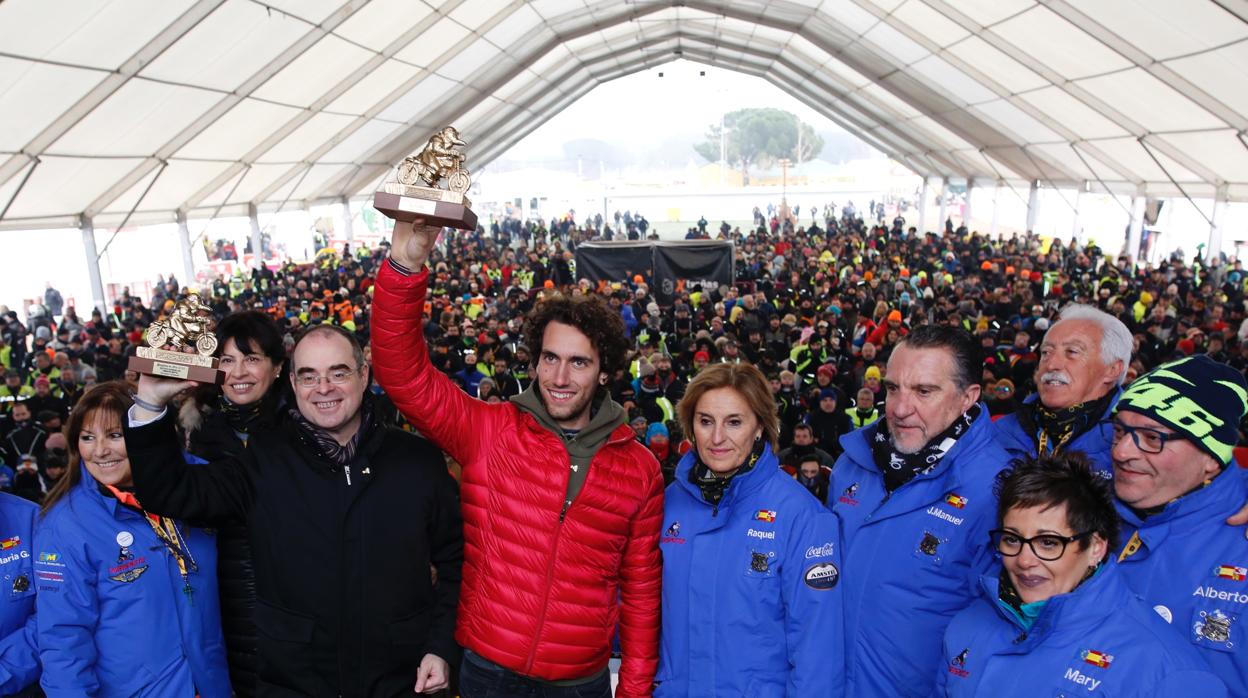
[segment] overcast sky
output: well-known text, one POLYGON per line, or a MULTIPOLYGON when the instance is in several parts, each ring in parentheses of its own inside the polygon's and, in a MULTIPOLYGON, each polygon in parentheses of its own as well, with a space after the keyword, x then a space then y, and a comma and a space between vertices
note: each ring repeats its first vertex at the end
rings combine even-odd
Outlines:
POLYGON ((601 85, 555 116, 507 152, 504 157, 525 160, 540 160, 562 152, 562 143, 582 138, 605 140, 618 147, 627 148, 632 144, 653 142, 658 134, 703 134, 725 112, 748 107, 775 107, 792 112, 819 131, 845 132, 842 128, 764 79, 679 59, 660 67, 648 69, 601 85))

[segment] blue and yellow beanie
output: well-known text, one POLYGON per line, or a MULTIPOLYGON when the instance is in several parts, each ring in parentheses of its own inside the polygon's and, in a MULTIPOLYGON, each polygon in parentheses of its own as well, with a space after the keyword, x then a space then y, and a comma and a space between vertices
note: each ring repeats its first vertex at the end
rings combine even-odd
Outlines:
POLYGON ((1238 439, 1240 421, 1248 410, 1248 386, 1242 373, 1225 364, 1217 362, 1204 355, 1197 355, 1162 365, 1138 378, 1126 388, 1115 409, 1119 412, 1126 410, 1142 414, 1186 435, 1197 447, 1207 452, 1224 466, 1231 462, 1238 439))

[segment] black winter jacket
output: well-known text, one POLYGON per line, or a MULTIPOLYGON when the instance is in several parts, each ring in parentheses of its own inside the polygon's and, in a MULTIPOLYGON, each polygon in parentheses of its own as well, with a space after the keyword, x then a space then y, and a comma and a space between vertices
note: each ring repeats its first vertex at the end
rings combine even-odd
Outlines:
MULTIPOLYGON (((217 539, 218 556, 217 573, 222 625, 232 688, 237 698, 252 698, 256 691, 256 634, 254 611, 256 605, 255 578, 248 529, 243 519, 219 524, 217 539)), ((219 410, 214 410, 205 417, 203 423, 189 435, 189 452, 212 463, 231 457, 241 459, 246 446, 219 410)), ((272 424, 264 424, 263 428, 272 428, 272 424)))
POLYGON ((344 469, 322 458, 316 448, 288 419, 275 428, 253 433, 243 457, 227 457, 204 468, 184 465, 171 415, 150 424, 126 429, 126 440, 138 498, 150 512, 209 522, 247 521, 257 592, 257 696, 388 696, 411 693, 422 656, 430 652, 455 665, 459 655, 453 637, 463 554, 463 541, 457 489, 440 452, 425 440, 395 429, 376 426, 365 435, 350 466, 344 469), (430 575, 431 565, 438 572, 436 587, 430 575))

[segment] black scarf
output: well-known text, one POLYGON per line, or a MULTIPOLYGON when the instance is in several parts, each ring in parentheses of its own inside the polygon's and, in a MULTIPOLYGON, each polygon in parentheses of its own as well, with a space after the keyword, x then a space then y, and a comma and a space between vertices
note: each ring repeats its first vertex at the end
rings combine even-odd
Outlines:
POLYGON ((373 407, 371 396, 366 393, 360 407, 361 418, 358 430, 346 445, 339 444, 333 436, 314 424, 295 408, 290 408, 289 413, 298 430, 312 442, 322 457, 340 466, 345 466, 350 464, 364 435, 371 430, 373 419, 373 407))
POLYGON ((1005 567, 1002 566, 998 578, 999 583, 998 590, 998 598, 1019 613, 1020 617, 1023 615, 1022 607, 1024 603, 1019 593, 1013 583, 1005 567))
POLYGON ((218 400, 218 408, 228 425, 237 433, 248 434, 256 427, 265 411, 263 407, 267 402, 267 397, 244 405, 239 405, 230 401, 223 393, 218 400))
POLYGON ((705 501, 718 506, 731 482, 735 477, 752 469, 762 454, 766 442, 761 437, 756 440, 749 456, 744 463, 732 473, 723 477, 718 476, 714 473, 702 462, 695 449, 695 462, 690 471, 689 478, 690 482, 698 486, 705 501))
POLYGON ((1058 410, 1052 410, 1044 406, 1039 399, 1025 405, 1019 412, 1020 423, 1033 440, 1040 454, 1045 455, 1058 452, 1069 443, 1096 426, 1114 398, 1116 391, 1112 390, 1100 398, 1058 410))
POLYGON ((897 451, 893 446, 886 419, 876 422, 879 426, 871 445, 874 460, 883 475, 886 489, 890 493, 916 477, 931 472, 959 438, 967 433, 981 412, 980 405, 976 403, 916 453, 904 454, 897 451))

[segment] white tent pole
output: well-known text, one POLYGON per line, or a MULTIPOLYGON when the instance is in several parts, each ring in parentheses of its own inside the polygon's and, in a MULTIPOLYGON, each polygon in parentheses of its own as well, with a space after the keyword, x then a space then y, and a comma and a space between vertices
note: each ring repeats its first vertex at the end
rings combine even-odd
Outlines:
POLYGON ((253 268, 257 269, 261 268, 263 261, 263 257, 261 247, 261 230, 258 219, 258 212, 255 204, 251 203, 248 207, 248 214, 250 226, 250 237, 253 256, 253 268))
POLYGON ((178 237, 182 258, 184 276, 182 282, 183 286, 192 286, 195 281, 195 271, 187 217, 184 211, 178 210, 177 215, 178 237))
POLYGON ((937 226, 938 230, 944 230, 945 223, 947 216, 948 177, 942 177, 941 181, 941 185, 937 226))
POLYGON ((995 238, 998 234, 1000 205, 999 207, 999 198, 1001 187, 1001 181, 994 182, 992 201, 992 213, 990 235, 995 238))
POLYGON ((106 300, 99 265, 99 256, 97 250, 93 220, 89 217, 84 216, 81 221, 81 231, 88 272, 91 285, 94 307, 100 310, 102 314, 106 314, 106 300))
POLYGON ((1026 224, 1026 230, 1034 232, 1038 216, 1039 200, 1039 180, 1032 180, 1030 184, 1026 224))
POLYGON ((1209 242, 1206 259, 1211 265, 1216 262, 1222 249, 1225 212, 1227 207, 1228 189, 1227 184, 1222 184, 1218 188, 1215 196, 1209 242))
POLYGON ((1082 207, 1084 202, 1085 191, 1087 187, 1087 182, 1080 182, 1076 194, 1073 222, 1072 225, 1072 237, 1077 241, 1083 243, 1081 220, 1082 207))
POLYGON ((929 231, 926 225, 926 215, 929 192, 929 179, 927 175, 924 175, 918 205, 918 233, 922 235, 929 231))
POLYGON ((974 177, 969 174, 966 178, 966 190, 965 205, 963 210, 962 223, 969 231, 973 231, 971 219, 972 219, 972 202, 974 187, 974 177))
POLYGON ((345 195, 341 197, 340 202, 342 208, 340 214, 343 234, 348 244, 353 245, 354 239, 353 222, 350 205, 350 197, 345 195))
POLYGON ((1141 189, 1133 198, 1125 253, 1129 255, 1132 261, 1138 265, 1140 261, 1138 258, 1144 220, 1144 215, 1146 200, 1145 193, 1141 189))

